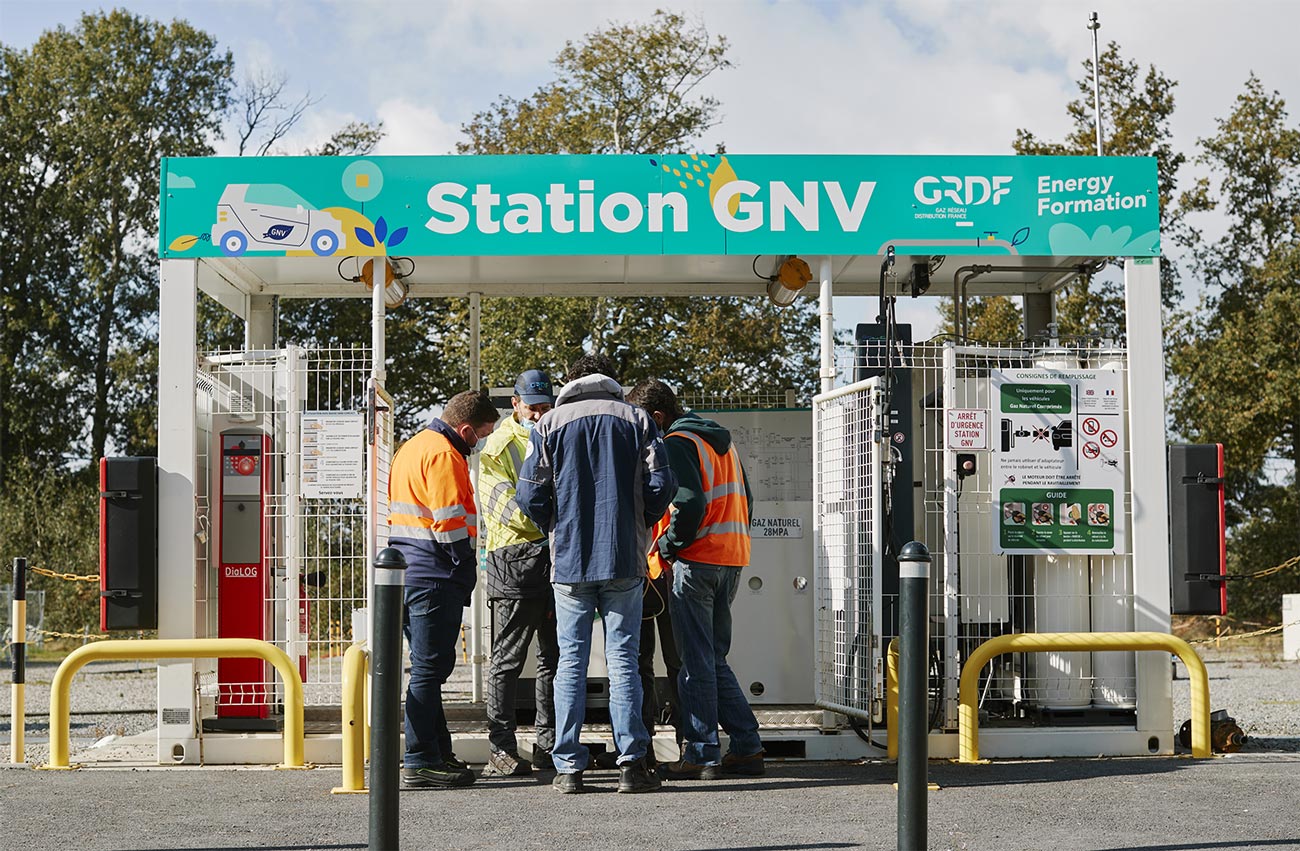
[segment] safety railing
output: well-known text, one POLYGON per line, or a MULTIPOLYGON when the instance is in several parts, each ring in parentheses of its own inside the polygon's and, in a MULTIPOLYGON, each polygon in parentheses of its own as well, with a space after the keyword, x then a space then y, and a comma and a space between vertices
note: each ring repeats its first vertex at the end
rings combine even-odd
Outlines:
POLYGON ((88 662, 100 660, 137 660, 227 658, 259 658, 276 667, 284 683, 284 728, 283 733, 284 761, 280 768, 304 768, 304 705, 302 684, 297 668, 285 652, 266 642, 253 639, 200 639, 110 640, 84 646, 70 653, 57 669, 51 686, 50 719, 50 760, 47 769, 69 769, 71 684, 74 676, 88 662))
POLYGON ((365 784, 365 756, 369 751, 370 726, 367 717, 368 667, 369 653, 363 644, 353 644, 345 651, 342 678, 342 734, 342 785, 331 790, 335 794, 364 793, 368 791, 365 784))
POLYGON ((1184 641, 1169 634, 1152 632, 1104 632, 1100 633, 1021 633, 1000 636, 981 643, 962 666, 959 688, 959 763, 979 762, 978 681, 981 670, 995 657, 1005 653, 1067 651, 1164 651, 1177 655, 1188 668, 1191 690, 1192 756, 1198 758, 1209 758, 1211 754, 1209 683, 1205 665, 1192 647, 1184 641))

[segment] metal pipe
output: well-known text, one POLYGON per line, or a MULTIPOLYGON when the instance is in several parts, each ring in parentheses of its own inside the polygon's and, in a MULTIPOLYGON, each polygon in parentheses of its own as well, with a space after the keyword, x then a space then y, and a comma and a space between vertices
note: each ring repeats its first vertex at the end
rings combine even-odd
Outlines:
POLYGON ((341 741, 342 749, 341 767, 342 785, 331 790, 332 794, 365 793, 365 746, 368 742, 366 732, 367 722, 365 704, 368 660, 366 648, 361 644, 352 644, 344 654, 342 681, 341 707, 342 717, 341 741))
POLYGON ((1211 754, 1209 679, 1206 667, 1193 648, 1186 642, 1167 633, 1149 632, 1097 633, 1024 633, 1003 635, 984 642, 977 647, 962 667, 959 690, 959 763, 979 762, 977 689, 979 674, 992 658, 1005 653, 1067 651, 1161 651, 1177 655, 1187 667, 1191 684, 1192 755, 1196 758, 1209 758, 1211 754))
POLYGON ((384 283, 387 273, 386 258, 374 258, 372 278, 372 376, 382 385, 386 379, 386 349, 385 324, 386 308, 384 299, 385 289, 384 283))
POLYGON ((12 731, 11 746, 11 764, 25 764, 25 683, 26 615, 26 584, 27 562, 25 558, 19 557, 13 561, 13 586, 11 629, 11 657, 12 665, 11 698, 12 731))
POLYGON ((136 660, 234 658, 258 658, 273 665, 279 673, 284 685, 284 728, 283 735, 284 761, 280 768, 304 768, 304 704, 302 683, 297 668, 284 651, 265 641, 243 638, 108 640, 86 645, 68 655, 56 671, 51 687, 50 718, 50 760, 47 769, 70 769, 69 756, 70 691, 73 677, 87 663, 97 660, 136 660))
POLYGON ((898 798, 897 807, 897 848, 901 851, 923 851, 927 848, 928 770, 928 674, 930 555, 924 544, 914 541, 904 545, 898 556, 900 597, 899 723, 897 773, 898 798))
POLYGON ((820 290, 819 295, 820 317, 821 373, 821 393, 830 392, 834 387, 835 374, 834 351, 835 338, 834 331, 832 260, 831 256, 823 256, 819 265, 820 290))
POLYGON ((966 326, 968 317, 966 309, 967 287, 970 281, 976 277, 993 272, 1074 272, 1057 286, 1062 286, 1080 275, 1094 274, 1104 265, 1104 261, 1098 261, 1095 265, 1081 264, 1074 266, 1055 266, 1039 265, 1017 266, 1002 266, 983 264, 974 264, 960 267, 954 271, 954 328, 960 336, 966 337, 968 330, 966 326))
MULTIPOLYGON (((473 702, 478 703, 484 701, 484 663, 486 659, 483 638, 486 605, 484 583, 478 582, 471 594, 470 619, 471 670, 472 674, 471 697, 473 702)), ((469 296, 469 360, 469 382, 471 390, 480 390, 481 383, 481 293, 471 292, 469 296)), ((476 454, 472 461, 474 467, 472 476, 476 492, 478 481, 478 462, 476 454)), ((474 538, 475 548, 480 539, 474 538)))
POLYGON ((369 814, 369 848, 373 851, 396 851, 400 843, 400 833, 398 799, 400 790, 402 710, 401 705, 402 670, 402 632, 406 560, 399 550, 389 547, 380 551, 375 562, 375 624, 372 654, 372 737, 369 814))
POLYGON ((1099 79, 1100 75, 1099 58, 1098 32, 1100 28, 1098 12, 1091 12, 1088 28, 1092 33, 1094 61, 1093 66, 1093 83, 1096 147, 1097 156, 1103 156, 1102 127, 1099 96, 1099 79))

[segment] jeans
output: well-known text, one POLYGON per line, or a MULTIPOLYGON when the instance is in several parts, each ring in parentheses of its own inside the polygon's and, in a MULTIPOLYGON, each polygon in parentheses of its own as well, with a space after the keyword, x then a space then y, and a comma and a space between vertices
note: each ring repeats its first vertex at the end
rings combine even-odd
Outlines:
POLYGON ((650 738, 640 717, 642 699, 638 662, 644 579, 636 578, 554 585, 560 659, 555 681, 556 739, 553 756, 557 771, 568 774, 586 769, 589 757, 588 748, 579 742, 586 709, 586 682, 594 619, 597 612, 602 616, 605 632, 605 653, 610 682, 609 710, 619 764, 631 763, 644 758, 650 738))
POLYGON ((670 579, 666 574, 654 580, 647 580, 644 593, 643 613, 640 639, 639 670, 643 694, 642 720, 652 738, 664 704, 657 693, 654 666, 657 629, 667 674, 668 698, 671 709, 671 722, 675 728, 677 743, 682 741, 681 721, 678 706, 677 684, 681 663, 673 634, 668 600, 671 594, 670 579))
POLYGON ((431 587, 411 586, 405 587, 404 630, 410 650, 410 673, 405 706, 405 768, 439 767, 452 752, 452 740, 443 707, 442 688, 454 668, 457 641, 459 637, 466 594, 463 587, 449 583, 439 583, 431 587))
POLYGON ((528 649, 535 635, 537 639, 535 694, 536 718, 536 746, 549 751, 554 745, 554 712, 553 689, 558 656, 554 602, 548 585, 546 596, 520 599, 503 598, 491 600, 494 630, 491 660, 487 681, 487 715, 490 747, 495 751, 517 753, 516 697, 520 675, 526 661, 528 649))
POLYGON ((672 567, 673 585, 670 605, 673 628, 682 662, 678 685, 680 718, 685 738, 682 758, 697 765, 718 765, 721 759, 718 729, 719 723, 730 737, 729 752, 741 757, 758 753, 762 748, 757 721, 726 659, 732 640, 731 606, 740 584, 741 568, 679 562, 672 567))

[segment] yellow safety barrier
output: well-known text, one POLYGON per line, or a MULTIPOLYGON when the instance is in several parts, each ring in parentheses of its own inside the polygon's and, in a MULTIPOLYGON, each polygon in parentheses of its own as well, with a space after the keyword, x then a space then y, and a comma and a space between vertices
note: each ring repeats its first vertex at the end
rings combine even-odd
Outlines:
POLYGON ((353 644, 345 651, 342 682, 342 785, 331 790, 335 794, 364 793, 368 791, 365 784, 365 755, 368 749, 369 727, 366 708, 368 657, 368 651, 360 644, 353 644))
POLYGON ((899 687, 898 680, 900 653, 898 639, 894 638, 889 644, 886 657, 886 707, 887 739, 887 756, 891 759, 897 759, 898 753, 898 715, 899 687))
POLYGON ((1110 632, 1106 633, 1027 633, 1003 635, 984 642, 973 652, 963 666, 959 686, 959 763, 979 762, 977 688, 980 671, 995 657, 1004 653, 1066 651, 1164 651, 1177 655, 1187 667, 1191 686, 1192 755, 1197 758, 1211 758, 1210 707, 1208 673, 1202 660, 1188 643, 1169 634, 1152 632, 1110 632))
POLYGON ((283 739, 284 761, 280 768, 304 768, 304 704, 302 683, 297 668, 285 652, 266 642, 254 639, 214 639, 108 640, 78 648, 66 657, 57 670, 51 686, 50 719, 50 761, 45 769, 69 769, 71 680, 86 663, 98 660, 140 660, 217 658, 259 658, 271 664, 279 671, 285 687, 285 709, 283 739))

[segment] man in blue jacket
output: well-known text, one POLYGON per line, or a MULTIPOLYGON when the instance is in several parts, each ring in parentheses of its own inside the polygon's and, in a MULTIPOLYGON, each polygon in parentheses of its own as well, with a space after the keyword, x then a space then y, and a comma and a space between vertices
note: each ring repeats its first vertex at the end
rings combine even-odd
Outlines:
POLYGON ((644 761, 650 737, 641 719, 642 696, 638 668, 643 586, 650 529, 669 505, 677 486, 655 423, 645 411, 624 401, 614 362, 606 355, 583 355, 569 368, 568 383, 533 431, 516 490, 518 507, 550 537, 560 660, 555 679, 556 740, 553 752, 557 775, 552 785, 561 793, 581 793, 590 752, 579 741, 586 708, 586 678, 594 618, 598 612, 605 626, 605 651, 611 691, 609 708, 620 769, 619 793, 650 792, 660 787, 659 778, 648 770, 644 761))

